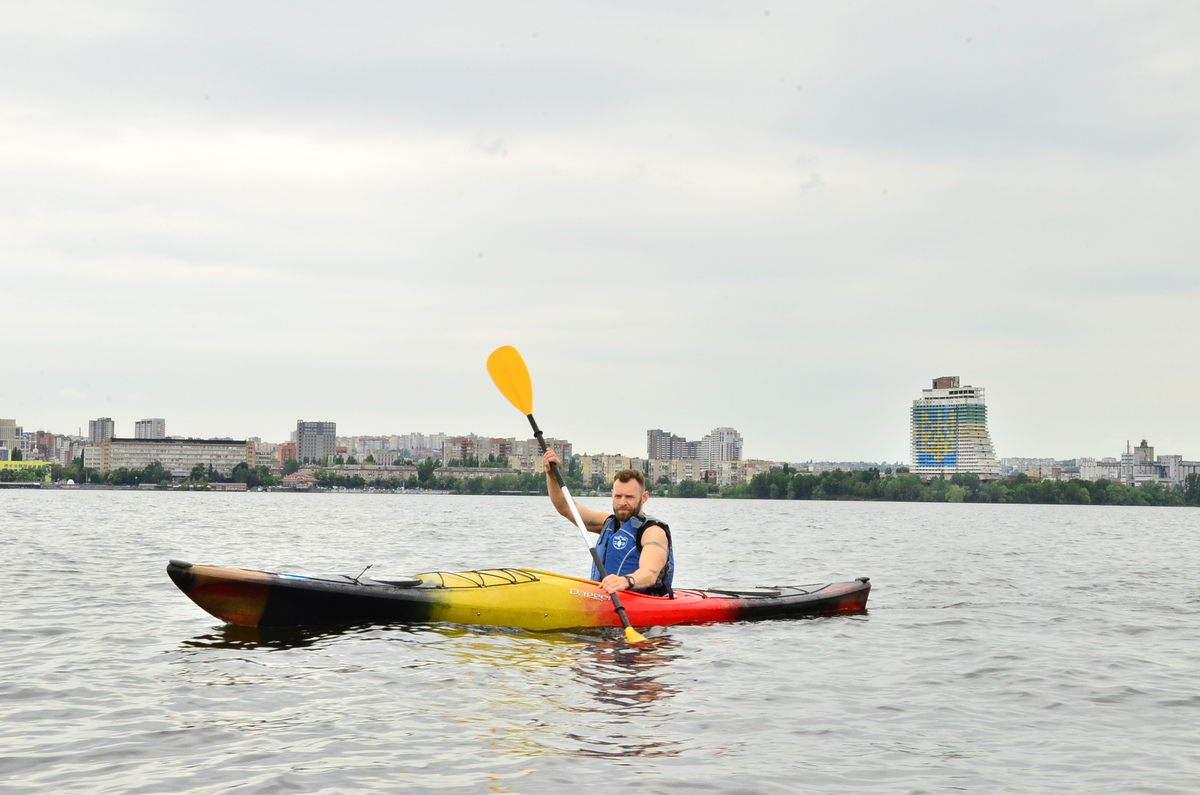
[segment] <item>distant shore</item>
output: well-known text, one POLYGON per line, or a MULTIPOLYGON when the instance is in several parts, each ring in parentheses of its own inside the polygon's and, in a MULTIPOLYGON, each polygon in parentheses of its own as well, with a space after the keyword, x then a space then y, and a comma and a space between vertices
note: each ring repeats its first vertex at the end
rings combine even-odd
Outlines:
MULTIPOLYGON (((910 474, 881 474, 877 469, 849 472, 838 470, 817 475, 780 468, 756 475, 749 483, 720 489, 712 483, 685 481, 677 485, 647 484, 654 498, 709 498, 787 500, 1099 505, 1200 507, 1200 476, 1190 474, 1182 488, 1168 488, 1151 481, 1134 487, 1108 480, 1086 481, 1033 480, 1022 474, 1009 479, 982 481, 972 474, 925 480, 910 474)), ((106 491, 175 491, 309 493, 362 493, 416 495, 458 494, 504 496, 546 496, 545 480, 542 476, 514 473, 487 478, 426 478, 427 487, 392 481, 367 482, 363 477, 318 476, 308 488, 291 488, 274 484, 265 486, 232 482, 165 484, 107 484, 22 481, 0 483, 0 488, 106 491)), ((582 497, 607 496, 608 489, 586 487, 578 481, 570 484, 574 495, 582 497)))

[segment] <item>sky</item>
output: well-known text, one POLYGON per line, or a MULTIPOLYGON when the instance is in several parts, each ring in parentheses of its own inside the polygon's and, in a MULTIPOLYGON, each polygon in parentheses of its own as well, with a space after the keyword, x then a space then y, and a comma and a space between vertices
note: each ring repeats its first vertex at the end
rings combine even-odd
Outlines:
POLYGON ((499 345, 516 345, 531 369, 538 423, 582 452, 642 454, 650 427, 698 439, 718 425, 738 428, 751 459, 907 461, 909 405, 939 375, 986 388, 992 437, 998 456, 1112 456, 1144 437, 1161 452, 1200 460, 1200 145, 1200 5, 1156 2, 910 2, 688 3, 7 3, 0 39, 0 328, 0 414, 30 429, 74 433, 98 415, 113 417, 122 436, 142 417, 166 417, 168 434, 286 440, 297 419, 337 421, 339 435, 438 432, 526 437, 527 423, 489 383, 484 360, 499 345))

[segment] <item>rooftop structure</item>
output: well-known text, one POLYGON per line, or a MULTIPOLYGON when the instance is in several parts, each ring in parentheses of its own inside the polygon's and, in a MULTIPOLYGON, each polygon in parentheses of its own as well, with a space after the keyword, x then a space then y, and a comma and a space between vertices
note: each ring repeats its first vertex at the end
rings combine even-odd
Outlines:
POLYGON ((983 476, 998 476, 999 470, 987 426, 987 411, 983 387, 960 386, 959 376, 945 376, 933 380, 932 388, 923 390, 920 398, 913 401, 911 409, 911 455, 913 471, 918 475, 931 476, 971 473, 983 476))
POLYGON ((161 418, 150 418, 136 421, 134 437, 140 439, 161 439, 166 438, 165 423, 165 419, 161 418))

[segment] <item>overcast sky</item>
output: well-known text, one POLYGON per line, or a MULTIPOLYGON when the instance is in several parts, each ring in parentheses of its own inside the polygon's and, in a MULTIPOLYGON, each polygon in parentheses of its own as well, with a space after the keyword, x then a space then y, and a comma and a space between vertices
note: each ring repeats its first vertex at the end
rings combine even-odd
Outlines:
POLYGON ((6 3, 0 34, 0 329, 0 413, 27 428, 73 433, 97 416, 112 416, 121 436, 141 417, 166 417, 169 434, 286 439, 298 418, 336 421, 341 435, 438 431, 523 437, 526 423, 491 386, 483 363, 497 345, 516 344, 530 364, 541 426, 588 452, 643 454, 648 427, 696 438, 723 424, 742 431, 748 458, 908 460, 908 408, 934 376, 955 374, 986 390, 997 455, 1112 456, 1144 436, 1162 452, 1200 460, 1200 5, 1193 3, 685 3, 6 3))

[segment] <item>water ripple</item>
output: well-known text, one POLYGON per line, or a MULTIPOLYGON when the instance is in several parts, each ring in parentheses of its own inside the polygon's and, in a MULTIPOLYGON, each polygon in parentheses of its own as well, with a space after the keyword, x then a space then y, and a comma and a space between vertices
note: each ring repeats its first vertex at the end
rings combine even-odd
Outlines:
POLYGON ((0 776, 6 793, 267 793, 430 790, 445 792, 560 792, 603 786, 654 793, 931 792, 1195 792, 1200 784, 1200 733, 1193 718, 1200 702, 1198 513, 1190 510, 1082 507, 662 501, 656 511, 675 527, 682 584, 799 582, 872 576, 871 612, 862 616, 652 630, 649 644, 630 648, 617 632, 534 633, 438 625, 271 631, 219 626, 180 595, 162 572, 167 559, 353 575, 370 562, 381 577, 434 569, 518 564, 576 574, 587 567, 571 529, 534 498, 0 492, 1 537, 9 563, 0 587, 6 643, 0 646, 0 776))

